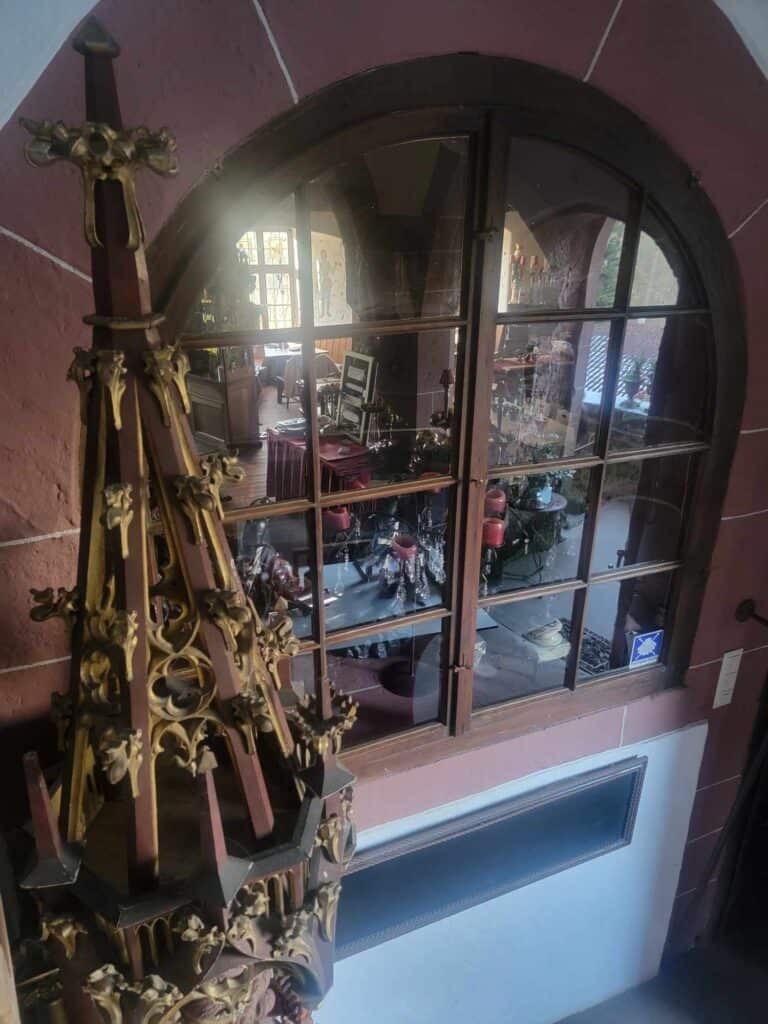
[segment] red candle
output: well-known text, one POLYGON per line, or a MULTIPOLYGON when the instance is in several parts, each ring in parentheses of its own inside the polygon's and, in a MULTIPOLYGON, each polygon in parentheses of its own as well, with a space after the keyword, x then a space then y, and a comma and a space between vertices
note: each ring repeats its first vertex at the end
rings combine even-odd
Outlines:
POLYGON ((351 518, 348 506, 336 506, 323 510, 323 519, 326 530, 331 533, 336 533, 348 530, 351 524, 351 518))
POLYGON ((483 523, 482 539, 484 546, 495 549, 502 547, 504 542, 505 526, 504 522, 500 519, 496 518, 486 518, 483 523))
POLYGON ((417 550, 417 542, 412 536, 404 534, 396 534, 393 539, 392 544, 392 550, 394 555, 398 558, 404 561, 414 557, 417 550))
POLYGON ((485 501, 485 516, 504 516, 507 505, 507 498, 505 492, 498 488, 492 488, 486 492, 485 501))
MULTIPOLYGON (((424 472, 419 475, 419 479, 426 480, 440 477, 442 474, 435 472, 424 472)), ((442 488, 432 488, 428 493, 434 493, 432 494, 440 493, 442 488)))

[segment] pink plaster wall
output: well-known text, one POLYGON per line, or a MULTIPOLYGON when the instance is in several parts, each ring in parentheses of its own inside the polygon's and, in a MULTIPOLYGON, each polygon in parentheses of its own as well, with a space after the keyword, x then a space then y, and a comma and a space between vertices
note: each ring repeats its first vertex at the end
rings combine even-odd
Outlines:
MULTIPOLYGON (((385 821, 611 745, 627 744, 707 716, 710 726, 696 817, 722 824, 744 762, 757 699, 768 665, 761 628, 734 622, 732 608, 747 595, 768 607, 768 470, 767 206, 740 230, 736 230, 768 195, 768 86, 729 23, 711 0, 625 0, 591 74, 592 83, 643 117, 693 167, 724 221, 741 270, 749 334, 749 390, 741 434, 686 691, 664 694, 403 775, 392 775, 361 785, 357 810, 363 826, 385 821), (741 645, 747 649, 732 706, 712 712, 711 702, 722 652, 741 645)), ((15 233, 87 274, 89 256, 81 234, 78 176, 70 167, 32 171, 21 158, 24 133, 12 120, 0 133, 0 324, 0 406, 3 416, 0 456, 0 718, 7 726, 33 722, 46 712, 50 691, 62 686, 67 645, 57 624, 34 625, 27 620, 27 587, 72 583, 77 524, 76 395, 64 379, 70 348, 87 340, 80 318, 91 310, 88 283, 6 235, 15 233)), ((292 104, 291 92, 251 0, 104 0, 95 11, 124 48, 116 69, 126 122, 172 127, 178 139, 183 170, 174 181, 141 180, 140 198, 151 239, 177 203, 231 146, 292 104)), ((262 6, 300 99, 345 76, 386 63, 441 53, 471 51, 527 59, 582 78, 591 65, 616 3, 612 0, 473 0, 392 0, 384 6, 371 0, 263 0, 262 6)), ((79 121, 83 115, 81 60, 65 45, 20 106, 21 115, 79 121)), ((685 877, 695 877, 694 850, 685 877)))

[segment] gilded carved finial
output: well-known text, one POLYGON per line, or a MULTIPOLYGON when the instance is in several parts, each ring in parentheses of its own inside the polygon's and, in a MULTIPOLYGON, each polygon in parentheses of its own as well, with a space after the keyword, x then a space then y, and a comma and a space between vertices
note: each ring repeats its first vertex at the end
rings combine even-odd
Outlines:
POLYGON ((73 360, 67 372, 67 379, 75 381, 78 387, 80 395, 81 420, 84 425, 87 420, 87 402, 89 394, 92 388, 95 371, 93 351, 79 347, 75 347, 73 360))
POLYGON ((202 593, 200 597, 202 604, 211 620, 216 624, 223 634, 229 650, 234 653, 238 651, 245 632, 246 636, 251 633, 252 619, 250 609, 239 602, 239 596, 236 591, 226 590, 210 590, 202 593))
POLYGON ((244 470, 238 464, 236 456, 231 456, 215 453, 200 459, 201 475, 187 475, 173 477, 173 483, 183 509, 192 524, 195 543, 202 544, 204 540, 199 515, 200 511, 214 512, 223 519, 223 510, 220 489, 226 478, 240 482, 244 477, 244 470))
POLYGON ((59 943, 63 948, 66 958, 71 960, 75 955, 78 935, 87 934, 87 930, 70 914, 44 914, 41 920, 41 940, 44 942, 50 939, 59 943))
POLYGON ((143 759, 142 731, 123 727, 107 726, 100 734, 97 747, 97 757, 101 768, 112 785, 118 784, 127 774, 129 778, 132 797, 139 796, 138 775, 143 759))
POLYGON ((224 944, 225 934, 216 926, 208 927, 199 916, 193 913, 181 914, 174 922, 173 931, 182 942, 192 944, 193 971, 197 974, 203 973, 203 961, 207 960, 211 955, 220 951, 224 944))
POLYGON ((79 608, 79 592, 77 587, 68 590, 64 588, 57 588, 55 594, 52 586, 39 590, 32 588, 30 592, 36 605, 30 611, 30 617, 37 622, 41 622, 53 617, 62 618, 70 627, 74 624, 79 608))
POLYGON ((109 395, 114 424, 116 429, 120 430, 122 426, 121 411, 121 400, 126 388, 125 378, 128 374, 124 364, 125 356, 124 352, 117 350, 97 350, 96 355, 96 372, 99 380, 109 395))
POLYGON ((133 678, 133 657, 138 640, 138 613, 114 608, 115 582, 112 577, 106 584, 102 607, 86 610, 83 650, 80 667, 80 676, 84 696, 97 707, 114 707, 123 680, 130 682, 133 678))
POLYGON ((159 175, 174 175, 178 170, 175 138, 165 129, 153 133, 144 127, 116 130, 104 123, 86 122, 75 128, 69 128, 61 122, 42 121, 38 122, 21 117, 21 124, 32 136, 25 148, 27 159, 35 167, 46 167, 60 160, 72 163, 80 169, 84 188, 84 226, 86 239, 91 247, 101 246, 96 227, 95 198, 96 181, 116 181, 122 188, 128 230, 127 249, 136 250, 144 239, 144 230, 135 195, 135 172, 145 166, 159 175))
POLYGON ((107 529, 119 528, 120 532, 121 554, 123 559, 129 558, 128 529, 133 519, 132 497, 133 489, 130 483, 118 483, 109 485, 104 489, 105 509, 103 521, 107 529))
POLYGON ((353 699, 330 686, 332 715, 326 719, 321 717, 318 711, 316 697, 308 695, 288 710, 288 717, 296 736, 297 753, 306 768, 311 766, 315 761, 340 752, 343 734, 352 728, 357 718, 358 704, 353 699))
POLYGON ((185 413, 189 414, 191 407, 186 381, 186 376, 190 369, 189 358, 177 343, 152 349, 144 354, 145 369, 149 377, 151 389, 157 398, 161 408, 164 426, 170 427, 171 421, 172 400, 171 393, 175 389, 185 413))

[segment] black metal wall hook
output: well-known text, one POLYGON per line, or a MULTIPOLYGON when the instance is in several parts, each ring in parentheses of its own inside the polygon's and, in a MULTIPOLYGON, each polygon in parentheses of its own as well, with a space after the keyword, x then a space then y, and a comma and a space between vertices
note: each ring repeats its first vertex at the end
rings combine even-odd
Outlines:
POLYGON ((746 622, 750 620, 754 620, 767 627, 768 627, 768 618, 767 618, 756 613, 756 602, 752 599, 745 599, 737 606, 735 614, 737 621, 742 622, 746 622))

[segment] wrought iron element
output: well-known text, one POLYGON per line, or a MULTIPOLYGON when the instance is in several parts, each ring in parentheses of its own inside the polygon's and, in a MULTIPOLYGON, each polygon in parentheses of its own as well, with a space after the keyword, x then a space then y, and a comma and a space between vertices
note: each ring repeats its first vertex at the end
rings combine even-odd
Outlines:
POLYGON ((150 388, 157 398, 160 405, 164 425, 170 428, 172 416, 172 392, 177 394, 184 412, 188 415, 191 410, 190 400, 186 384, 186 376, 190 368, 189 358, 179 345, 175 344, 152 349, 144 354, 144 366, 150 382, 150 388))
POLYGON ((104 490, 105 509, 104 516, 104 524, 109 530, 117 528, 120 532, 120 542, 122 559, 129 558, 128 529, 133 519, 134 514, 132 506, 133 498, 133 486, 129 483, 117 483, 108 485, 104 490))
POLYGON ((111 785, 116 785, 128 775, 132 796, 139 796, 138 775, 143 759, 142 731, 123 727, 121 728, 109 725, 101 731, 98 742, 97 753, 99 764, 111 785))
POLYGON ((26 144, 25 153, 29 162, 38 167, 46 167, 60 160, 72 163, 80 169, 84 188, 84 227, 86 240, 91 247, 101 246, 96 227, 95 185, 97 181, 116 181, 122 188, 128 230, 127 249, 136 250, 144 239, 144 228, 136 200, 134 179, 136 170, 145 167, 160 175, 175 175, 178 170, 175 138, 165 129, 153 133, 144 127, 116 130, 104 123, 86 122, 77 128, 69 128, 61 122, 37 121, 21 118, 20 122, 32 137, 26 144))
POLYGON ((37 607, 33 607, 30 612, 30 617, 38 623, 54 617, 62 618, 70 626, 74 625, 79 609, 79 592, 77 586, 69 590, 59 587, 55 593, 52 587, 39 590, 32 588, 30 592, 37 607))
POLYGON ((338 691, 331 685, 330 690, 332 713, 329 718, 323 718, 319 712, 316 698, 312 695, 306 695, 288 711, 289 722, 296 739, 297 754, 304 767, 309 767, 317 761, 340 752, 343 735, 352 728, 357 718, 358 704, 350 697, 338 691))

